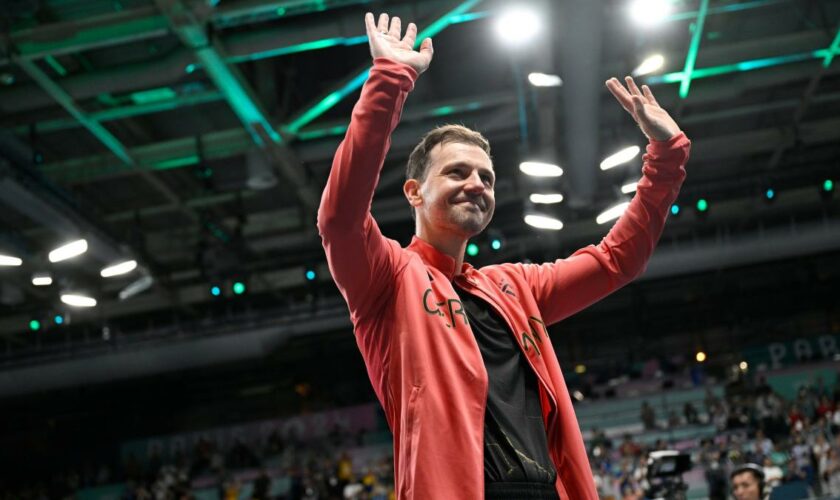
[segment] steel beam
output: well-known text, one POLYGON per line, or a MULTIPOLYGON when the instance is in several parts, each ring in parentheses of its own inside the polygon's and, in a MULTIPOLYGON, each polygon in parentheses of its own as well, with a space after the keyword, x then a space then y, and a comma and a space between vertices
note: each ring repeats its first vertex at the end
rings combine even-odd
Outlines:
MULTIPOLYGON (((133 148, 129 151, 138 163, 130 168, 115 162, 110 156, 96 155, 43 165, 40 171, 57 181, 71 183, 84 182, 98 178, 125 175, 135 175, 144 170, 163 170, 173 168, 180 168, 198 163, 199 159, 195 138, 186 137, 133 148)), ((456 114, 480 112, 515 102, 515 95, 500 93, 471 98, 439 102, 424 106, 409 106, 401 118, 404 124, 456 114)), ((240 128, 236 128, 203 134, 200 139, 205 159, 223 158, 243 154, 253 147, 248 135, 240 128)), ((310 127, 299 130, 299 140, 306 142, 343 135, 347 126, 346 120, 310 127)))

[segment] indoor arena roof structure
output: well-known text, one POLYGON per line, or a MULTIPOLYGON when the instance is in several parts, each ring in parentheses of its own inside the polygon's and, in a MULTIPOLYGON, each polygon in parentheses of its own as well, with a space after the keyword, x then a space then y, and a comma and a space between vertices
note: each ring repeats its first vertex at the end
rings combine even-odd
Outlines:
MULTIPOLYGON (((487 233, 476 239, 475 263, 556 258, 599 240, 611 225, 596 223, 598 214, 633 195, 621 187, 639 178, 641 157, 606 171, 598 167, 604 158, 628 146, 645 146, 644 136, 603 85, 607 77, 637 74, 693 140, 688 177, 646 278, 656 278, 838 250, 840 226, 832 193, 840 168, 840 2, 833 0, 673 0, 669 11, 649 13, 634 22, 629 1, 521 1, 537 14, 530 39, 513 48, 500 42, 495 27, 511 2, 470 0, 382 1, 356 0, 13 0, 0 3, 0 252, 16 265, 0 268, 0 331, 10 363, 42 351, 50 332, 62 327, 79 334, 61 336, 62 356, 87 332, 122 323, 158 331, 201 319, 241 293, 251 300, 236 313, 245 316, 273 304, 293 304, 295 294, 323 284, 336 307, 334 324, 323 310, 286 323, 296 333, 349 325, 344 306, 333 289, 315 225, 317 207, 332 159, 371 63, 362 22, 365 11, 384 12, 417 22, 421 35, 435 38, 435 59, 410 96, 381 177, 372 211, 386 234, 407 244, 414 226, 401 190, 406 157, 425 131, 442 123, 461 123, 482 131, 491 141, 498 182, 496 217, 487 233), (519 171, 523 161, 551 162, 565 170, 560 178, 532 178, 519 171), (75 258, 51 263, 50 252, 64 243, 85 239, 88 252, 75 258), (560 231, 537 229, 523 222, 528 214, 549 215, 563 222, 560 231), (102 268, 132 259, 138 266, 126 274, 103 278, 102 268), (560 76, 561 84, 538 88, 528 78, 534 72, 560 76), (75 307, 60 299, 66 293, 94 298, 95 307, 75 307), (564 201, 549 205, 531 203, 532 194, 561 193, 564 201), (662 66, 643 75, 639 65, 654 53, 662 56, 662 66), (35 275, 50 275, 50 285, 34 286, 35 275)), ((247 349, 247 338, 229 349, 247 349)))

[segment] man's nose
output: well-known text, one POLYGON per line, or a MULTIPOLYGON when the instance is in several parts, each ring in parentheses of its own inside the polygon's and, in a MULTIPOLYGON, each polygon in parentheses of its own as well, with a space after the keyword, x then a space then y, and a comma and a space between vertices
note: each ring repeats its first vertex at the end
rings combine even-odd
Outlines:
POLYGON ((486 189, 480 175, 476 170, 466 179, 466 184, 465 189, 471 193, 476 194, 481 194, 486 189))

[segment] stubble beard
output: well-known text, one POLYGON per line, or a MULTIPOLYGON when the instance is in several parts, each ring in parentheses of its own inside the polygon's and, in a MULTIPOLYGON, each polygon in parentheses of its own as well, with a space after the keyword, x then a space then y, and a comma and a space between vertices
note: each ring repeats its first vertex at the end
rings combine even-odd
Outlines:
POLYGON ((477 211, 459 209, 450 214, 450 222, 461 230, 465 234, 470 237, 480 234, 488 224, 492 216, 492 212, 477 211))

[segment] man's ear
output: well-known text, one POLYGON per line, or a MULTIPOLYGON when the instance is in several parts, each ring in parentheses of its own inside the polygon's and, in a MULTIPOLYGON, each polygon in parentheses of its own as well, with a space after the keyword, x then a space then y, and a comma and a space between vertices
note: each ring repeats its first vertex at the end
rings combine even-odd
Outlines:
POLYGON ((415 208, 422 205, 423 201, 422 196, 420 191, 421 183, 416 179, 409 179, 404 182, 403 189, 404 193, 410 205, 415 208))

